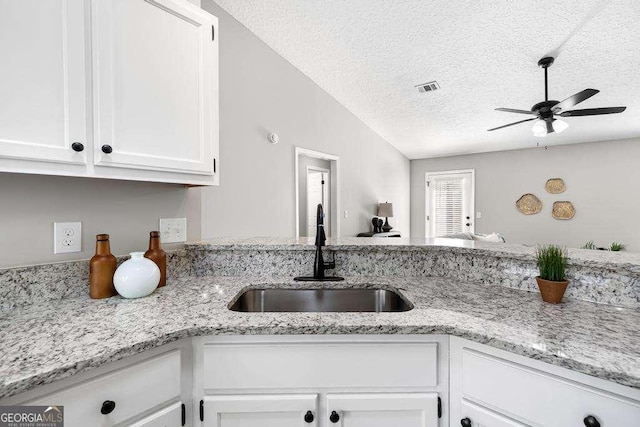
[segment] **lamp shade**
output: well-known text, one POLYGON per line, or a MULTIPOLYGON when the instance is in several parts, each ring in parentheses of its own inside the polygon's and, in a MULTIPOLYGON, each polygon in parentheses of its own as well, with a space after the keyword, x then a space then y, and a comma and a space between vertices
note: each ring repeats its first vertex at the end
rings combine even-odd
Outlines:
POLYGON ((377 216, 382 217, 393 217, 393 207, 392 203, 391 203, 385 202, 387 203, 379 203, 377 216))

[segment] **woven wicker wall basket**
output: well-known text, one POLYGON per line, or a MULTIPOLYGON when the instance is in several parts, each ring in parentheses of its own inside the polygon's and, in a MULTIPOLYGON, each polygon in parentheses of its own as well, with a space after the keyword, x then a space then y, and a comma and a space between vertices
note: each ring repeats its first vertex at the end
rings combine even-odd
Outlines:
POLYGON ((520 197, 516 203, 516 207, 522 214, 527 215, 531 215, 536 214, 540 212, 542 208, 542 203, 534 194, 528 193, 520 197))
POLYGON ((545 187, 546 191, 551 194, 558 194, 563 193, 566 189, 565 183, 564 183, 563 179, 559 178, 554 178, 547 180, 545 187))
POLYGON ((572 219, 575 215, 576 211, 573 205, 570 201, 558 201, 553 203, 552 215, 554 219, 561 220, 568 220, 572 219))

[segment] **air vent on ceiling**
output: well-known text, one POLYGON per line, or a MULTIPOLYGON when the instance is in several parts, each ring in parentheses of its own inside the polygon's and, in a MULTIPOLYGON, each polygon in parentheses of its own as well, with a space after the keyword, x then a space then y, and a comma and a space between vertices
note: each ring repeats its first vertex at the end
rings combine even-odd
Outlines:
POLYGON ((433 91, 437 90, 441 87, 439 85, 436 81, 432 81, 427 83, 418 85, 416 86, 421 93, 433 91))

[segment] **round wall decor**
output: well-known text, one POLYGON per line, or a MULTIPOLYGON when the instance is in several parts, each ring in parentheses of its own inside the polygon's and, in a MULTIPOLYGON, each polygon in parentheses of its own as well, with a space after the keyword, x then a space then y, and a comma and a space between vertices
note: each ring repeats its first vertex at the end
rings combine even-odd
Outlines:
POLYGON ((542 208, 542 203, 534 194, 528 193, 520 197, 516 203, 516 207, 522 214, 527 215, 531 215, 536 214, 540 212, 542 208))
POLYGON ((559 178, 552 178, 548 180, 547 181, 545 187, 546 191, 551 194, 558 194, 563 193, 566 189, 565 183, 564 183, 563 179, 559 178))
POLYGON ((561 220, 569 220, 574 217, 576 212, 572 202, 568 201, 557 201, 553 203, 552 215, 554 219, 561 220))

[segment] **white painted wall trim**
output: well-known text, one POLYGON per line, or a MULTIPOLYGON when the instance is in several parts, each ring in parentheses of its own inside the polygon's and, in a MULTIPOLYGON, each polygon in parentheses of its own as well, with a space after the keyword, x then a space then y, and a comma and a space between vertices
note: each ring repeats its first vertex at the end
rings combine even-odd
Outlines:
POLYGON ((299 213, 299 174, 298 170, 299 166, 299 156, 305 156, 318 159, 330 161, 331 165, 330 177, 331 183, 331 204, 334 208, 331 212, 331 216, 330 220, 333 227, 330 237, 340 237, 340 209, 339 178, 340 170, 339 166, 340 162, 339 156, 299 147, 294 147, 294 172, 295 184, 294 193, 295 219, 294 223, 295 233, 295 238, 300 238, 299 213))
POLYGON ((424 189, 425 194, 424 207, 424 214, 422 220, 425 228, 424 232, 425 238, 430 238, 430 228, 426 223, 426 217, 430 212, 430 196, 429 198, 430 187, 426 184, 429 180, 429 176, 438 175, 447 175, 469 173, 471 174, 471 189, 472 193, 470 210, 471 214, 471 222, 472 220, 474 225, 471 230, 475 231, 475 210, 476 202, 475 169, 459 169, 457 170, 452 170, 429 172, 425 172, 424 181, 425 186, 424 189))

